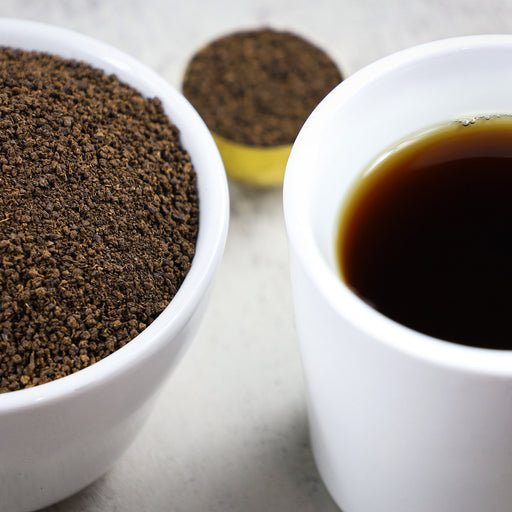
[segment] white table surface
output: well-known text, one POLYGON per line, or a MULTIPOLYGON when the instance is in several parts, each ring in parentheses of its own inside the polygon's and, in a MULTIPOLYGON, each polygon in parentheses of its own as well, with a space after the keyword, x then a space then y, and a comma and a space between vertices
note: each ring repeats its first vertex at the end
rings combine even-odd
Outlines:
MULTIPOLYGON (((305 396, 293 316, 282 208, 282 189, 254 190, 230 182, 231 222, 224 258, 214 286, 209 309, 196 340, 173 376, 166 382, 153 413, 137 439, 108 474, 78 494, 44 512, 232 512, 334 512, 338 510, 320 480, 309 448, 305 396)), ((0 16, 33 19, 73 29, 113 44, 156 70, 178 88, 185 64, 198 47, 216 37, 239 29, 266 26, 294 31, 323 47, 348 75, 381 56, 418 43, 456 35, 512 32, 512 0, 183 0, 1 0, 0 16)))

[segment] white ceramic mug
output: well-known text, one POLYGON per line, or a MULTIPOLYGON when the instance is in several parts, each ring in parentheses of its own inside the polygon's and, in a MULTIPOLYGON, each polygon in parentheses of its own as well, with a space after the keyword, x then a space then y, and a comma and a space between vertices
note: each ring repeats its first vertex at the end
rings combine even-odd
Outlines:
POLYGON ((284 204, 298 332, 308 392, 310 426, 313 450, 321 475, 343 512, 510 512, 512 508, 512 352, 462 346, 422 335, 379 314, 353 294, 341 280, 337 271, 335 243, 340 209, 352 184, 375 157, 411 133, 443 122, 487 114, 512 113, 512 36, 490 36, 447 39, 412 48, 382 59, 351 76, 327 96, 306 122, 294 145, 285 174, 284 204))

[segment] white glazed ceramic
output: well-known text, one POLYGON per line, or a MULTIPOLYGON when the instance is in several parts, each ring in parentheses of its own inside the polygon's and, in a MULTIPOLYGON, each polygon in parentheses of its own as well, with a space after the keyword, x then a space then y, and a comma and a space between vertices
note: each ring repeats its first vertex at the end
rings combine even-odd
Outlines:
POLYGON ((335 261, 335 240, 340 208, 352 183, 378 154, 415 131, 443 122, 483 114, 512 113, 512 36, 476 36, 439 41, 402 51, 364 68, 337 87, 313 112, 296 140, 287 167, 284 186, 284 205, 289 246, 297 326, 308 392, 311 435, 315 458, 326 485, 344 512, 510 512, 512 508, 512 352, 465 347, 419 334, 384 317, 357 298, 339 279, 335 261))
POLYGON ((73 375, 33 388, 0 395, 0 512, 24 512, 40 508, 60 500, 84 487, 105 472, 130 443, 146 418, 156 392, 193 338, 204 310, 209 286, 221 258, 226 238, 229 212, 229 198, 224 169, 214 142, 202 120, 188 102, 164 80, 143 65, 112 47, 69 31, 36 23, 4 19, 0 21, 0 45, 48 52, 68 58, 76 58, 116 75, 145 95, 159 97, 167 114, 180 130, 182 143, 191 156, 197 175, 200 206, 200 226, 195 257, 188 275, 174 299, 156 320, 127 345, 103 360, 73 375))

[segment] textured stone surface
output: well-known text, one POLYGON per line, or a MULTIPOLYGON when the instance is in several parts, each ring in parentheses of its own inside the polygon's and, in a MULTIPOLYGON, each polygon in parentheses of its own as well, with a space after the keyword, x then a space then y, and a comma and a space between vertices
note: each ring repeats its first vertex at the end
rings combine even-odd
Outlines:
MULTIPOLYGON (((337 512, 315 469, 308 442, 304 391, 293 316, 280 190, 258 191, 231 184, 232 216, 226 253, 214 286, 209 309, 197 339, 159 397, 153 414, 134 444, 107 475, 82 492, 44 512, 192 512, 300 512, 337 512)), ((178 87, 187 61, 196 50, 211 39, 237 29, 265 25, 296 31, 327 50, 347 76, 375 59, 405 47, 435 39, 466 34, 512 32, 512 0, 385 0, 300 0, 218 1, 190 0, 183 2, 156 0, 2 0, 0 16, 21 17, 64 26, 106 41, 138 58, 178 87)))

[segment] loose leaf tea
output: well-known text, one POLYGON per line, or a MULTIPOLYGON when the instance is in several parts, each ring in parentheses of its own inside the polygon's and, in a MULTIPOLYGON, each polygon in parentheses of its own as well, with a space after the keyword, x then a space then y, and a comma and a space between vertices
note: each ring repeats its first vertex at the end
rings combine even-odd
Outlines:
POLYGON ((214 41, 196 54, 187 67, 183 87, 183 92, 202 116, 211 130, 226 138, 239 143, 261 146, 283 145, 293 143, 302 125, 315 107, 342 79, 340 72, 330 58, 320 49, 294 34, 267 29, 234 33, 214 41))
POLYGON ((145 99, 131 87, 86 64, 41 53, 2 48, 0 54, 0 392, 12 391, 50 381, 82 369, 107 356, 127 343, 154 320, 176 293, 191 265, 198 229, 198 202, 195 174, 188 155, 180 145, 178 132, 165 115, 158 99, 145 99))

